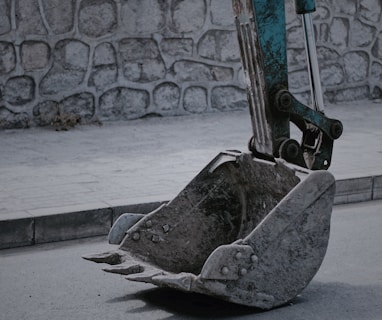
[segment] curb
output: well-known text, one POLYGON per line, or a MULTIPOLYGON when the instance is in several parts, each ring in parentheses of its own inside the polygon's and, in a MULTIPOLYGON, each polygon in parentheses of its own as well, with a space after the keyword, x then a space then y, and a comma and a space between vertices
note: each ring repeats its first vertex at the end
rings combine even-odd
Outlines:
MULTIPOLYGON (((10 219, 0 221, 0 249, 6 249, 45 243, 77 239, 98 236, 107 235, 115 220, 122 214, 128 212, 145 214, 154 210, 167 201, 154 201, 135 204, 110 206, 105 203, 92 204, 92 208, 88 206, 86 207, 59 208, 35 210, 31 212, 16 214, 10 219)), ((336 193, 334 201, 334 205, 354 203, 382 199, 382 175, 347 179, 341 179, 336 181, 336 193)))

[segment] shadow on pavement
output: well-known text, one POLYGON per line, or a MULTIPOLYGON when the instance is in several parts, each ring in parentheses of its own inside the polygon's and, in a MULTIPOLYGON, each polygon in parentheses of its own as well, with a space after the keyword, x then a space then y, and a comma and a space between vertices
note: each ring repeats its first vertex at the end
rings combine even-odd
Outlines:
MULTIPOLYGON (((173 314, 174 314, 174 319, 185 319, 185 317, 194 317, 210 319, 223 318, 238 316, 258 314, 264 312, 263 310, 235 304, 205 295, 194 293, 187 293, 168 288, 153 288, 108 301, 108 303, 116 303, 130 300, 131 299, 138 299, 145 302, 145 306, 130 310, 129 313, 139 313, 156 309, 161 309, 173 314)), ((166 319, 173 318, 172 316, 166 319)))
POLYGON ((284 306, 268 311, 234 304, 218 299, 204 295, 192 293, 186 293, 167 288, 153 288, 107 301, 107 303, 121 303, 132 299, 144 301, 145 305, 127 311, 127 313, 135 314, 161 309, 173 315, 165 319, 191 319, 195 318, 206 319, 244 318, 255 319, 285 319, 331 319, 342 320, 357 319, 380 320, 382 312, 382 285, 359 286, 336 282, 325 283, 314 281, 296 298, 284 306))

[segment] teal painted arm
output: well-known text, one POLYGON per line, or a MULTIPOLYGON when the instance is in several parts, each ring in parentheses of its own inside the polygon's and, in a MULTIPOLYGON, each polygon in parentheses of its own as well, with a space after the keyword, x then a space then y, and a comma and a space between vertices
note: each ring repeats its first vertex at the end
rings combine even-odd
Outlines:
MULTIPOLYGON (((286 39, 285 5, 284 0, 233 0, 233 5, 244 72, 246 77, 247 90, 253 131, 253 136, 250 142, 250 149, 256 156, 267 158, 280 157, 294 164, 311 169, 327 169, 331 162, 333 140, 342 135, 342 125, 340 121, 326 118, 321 107, 313 106, 309 108, 295 99, 288 89, 288 71, 286 39), (300 143, 290 138, 290 122, 294 123, 302 132, 302 139, 300 143)), ((296 12, 306 15, 315 10, 315 2, 310 0, 295 0, 296 12)), ((317 77, 318 66, 315 66, 314 73, 317 77)), ((321 90, 317 90, 321 94, 321 90)))

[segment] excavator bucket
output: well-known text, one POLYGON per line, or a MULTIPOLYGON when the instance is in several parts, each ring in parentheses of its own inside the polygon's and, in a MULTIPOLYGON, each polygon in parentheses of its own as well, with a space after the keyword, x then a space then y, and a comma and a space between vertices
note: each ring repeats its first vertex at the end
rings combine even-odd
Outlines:
POLYGON ((335 179, 329 172, 323 170, 330 166, 333 143, 342 133, 341 121, 326 118, 323 109, 310 13, 314 10, 314 0, 295 0, 297 12, 303 14, 314 108, 310 108, 297 101, 288 90, 288 81, 284 0, 232 0, 236 26, 246 82, 253 133, 249 146, 252 154, 230 151, 220 153, 170 202, 147 215, 125 214, 116 221, 109 235, 109 243, 120 245, 117 250, 88 256, 84 259, 110 264, 104 271, 126 275, 128 280, 151 283, 155 285, 214 296, 234 303, 268 309, 282 305, 291 300, 305 288, 317 272, 324 258, 329 240, 330 220, 335 190, 335 179), (302 132, 301 144, 290 138, 290 122, 294 123, 302 132))
POLYGON ((128 280, 150 283, 158 286, 211 295, 234 303, 268 309, 287 303, 305 288, 318 270, 325 255, 328 244, 331 212, 335 190, 335 180, 328 171, 312 171, 300 172, 282 160, 268 161, 255 158, 250 154, 233 151, 228 151, 219 154, 170 202, 143 217, 139 215, 136 223, 125 224, 124 237, 117 249, 101 254, 90 255, 83 258, 96 262, 110 264, 104 271, 126 275, 128 280))

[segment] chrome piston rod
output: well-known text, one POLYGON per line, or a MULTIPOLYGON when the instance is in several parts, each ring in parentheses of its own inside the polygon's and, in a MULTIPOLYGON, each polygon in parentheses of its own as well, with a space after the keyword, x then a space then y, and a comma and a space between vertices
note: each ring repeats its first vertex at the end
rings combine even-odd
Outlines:
POLYGON ((324 112, 324 106, 322 90, 319 70, 315 39, 313 26, 312 17, 310 13, 302 13, 302 19, 305 41, 307 60, 311 91, 312 95, 312 107, 317 111, 324 112))

